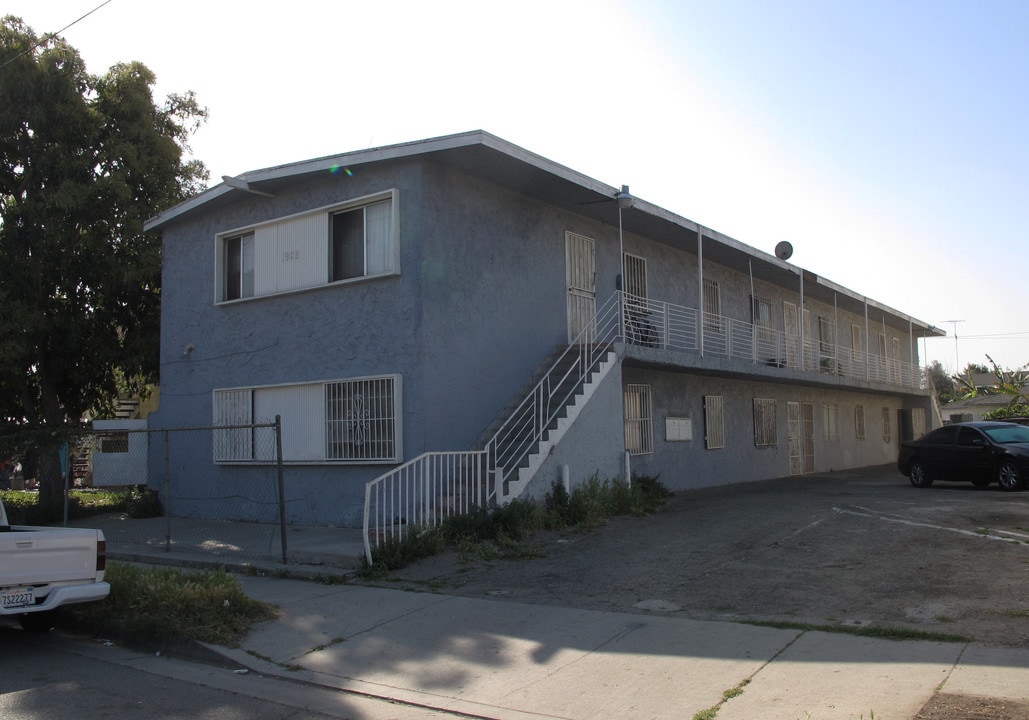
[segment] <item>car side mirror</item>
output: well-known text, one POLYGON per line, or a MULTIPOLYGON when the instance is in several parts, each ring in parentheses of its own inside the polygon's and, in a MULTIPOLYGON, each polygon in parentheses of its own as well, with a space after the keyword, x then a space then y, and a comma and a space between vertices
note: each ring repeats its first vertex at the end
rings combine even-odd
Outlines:
POLYGON ((973 445, 979 447, 986 447, 986 443, 983 439, 979 438, 975 438, 971 441, 973 445))

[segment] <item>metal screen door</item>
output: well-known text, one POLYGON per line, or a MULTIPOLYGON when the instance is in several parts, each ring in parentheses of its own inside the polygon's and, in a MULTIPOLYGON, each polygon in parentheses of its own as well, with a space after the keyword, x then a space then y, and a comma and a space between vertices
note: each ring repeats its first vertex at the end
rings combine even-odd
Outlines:
POLYGON ((579 342, 589 342, 593 334, 596 310, 595 263, 595 244, 593 239, 568 232, 566 236, 566 265, 567 289, 568 339, 570 343, 579 338, 579 342), (580 338, 580 333, 587 328, 591 331, 584 337, 580 338))
POLYGON ((814 437, 813 404, 807 403, 787 402, 788 420, 788 436, 790 471, 790 475, 800 475, 813 472, 814 468, 814 437))

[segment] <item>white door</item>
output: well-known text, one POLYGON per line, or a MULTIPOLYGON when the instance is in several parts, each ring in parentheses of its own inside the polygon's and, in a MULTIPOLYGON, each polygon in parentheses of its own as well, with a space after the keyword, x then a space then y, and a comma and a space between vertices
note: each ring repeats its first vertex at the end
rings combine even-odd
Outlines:
POLYGON ((581 343, 590 342, 595 329, 595 298, 596 294, 595 281, 595 244, 593 239, 567 232, 566 237, 566 262, 568 333, 569 343, 577 342, 581 343))

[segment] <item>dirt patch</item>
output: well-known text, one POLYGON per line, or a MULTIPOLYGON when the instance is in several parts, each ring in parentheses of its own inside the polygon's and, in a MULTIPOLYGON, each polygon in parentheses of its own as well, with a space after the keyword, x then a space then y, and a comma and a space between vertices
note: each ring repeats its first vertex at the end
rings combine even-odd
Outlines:
MULTIPOLYGON (((541 556, 516 560, 482 559, 450 551, 395 572, 392 582, 451 594, 589 609, 729 621, 785 621, 824 626, 884 626, 939 634, 986 644, 1029 647, 1029 602, 1025 599, 1029 572, 1029 493, 1009 493, 960 485, 914 489, 892 468, 679 492, 660 513, 646 518, 621 517, 594 531, 547 533, 530 540, 541 556)), ((919 717, 926 719, 1029 717, 1026 708, 998 701, 938 695, 919 717)))

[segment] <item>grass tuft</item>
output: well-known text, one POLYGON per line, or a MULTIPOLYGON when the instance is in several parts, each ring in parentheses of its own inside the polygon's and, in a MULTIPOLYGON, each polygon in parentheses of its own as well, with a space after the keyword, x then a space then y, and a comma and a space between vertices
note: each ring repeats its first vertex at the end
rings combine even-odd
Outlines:
POLYGON ((111 584, 111 595, 103 601, 68 606, 66 615, 76 629, 134 646, 142 646, 182 638, 231 647, 237 646, 252 624, 275 616, 275 608, 249 598, 244 592, 236 577, 222 569, 215 571, 189 572, 171 568, 146 568, 127 564, 110 562, 104 578, 111 584))

